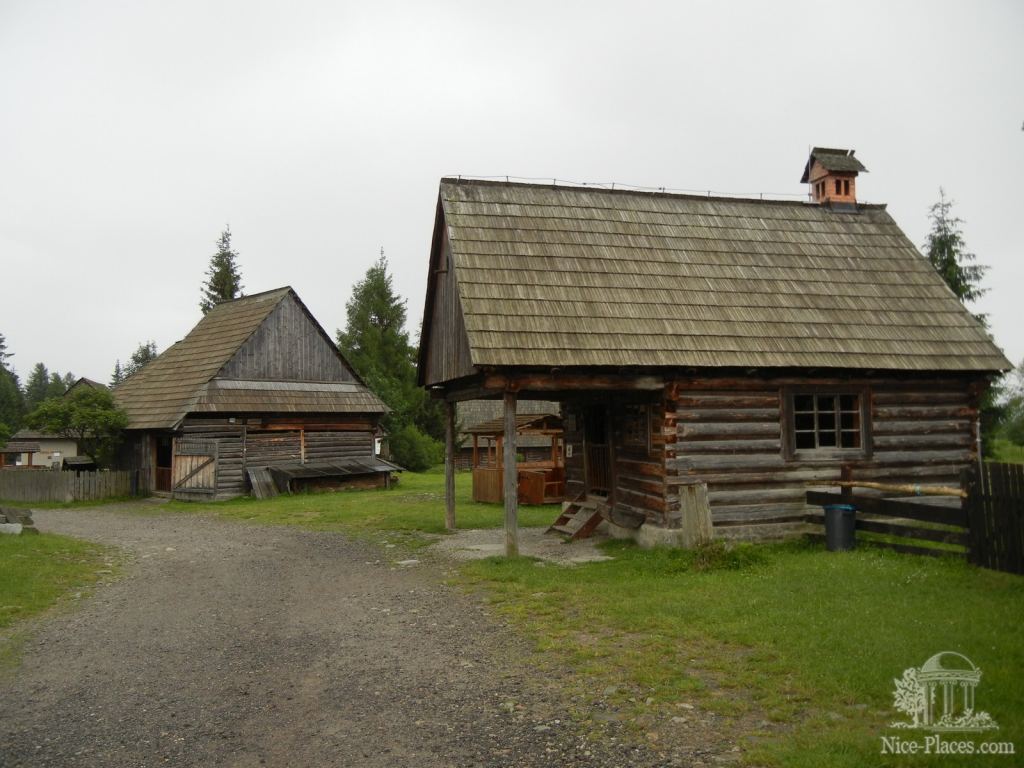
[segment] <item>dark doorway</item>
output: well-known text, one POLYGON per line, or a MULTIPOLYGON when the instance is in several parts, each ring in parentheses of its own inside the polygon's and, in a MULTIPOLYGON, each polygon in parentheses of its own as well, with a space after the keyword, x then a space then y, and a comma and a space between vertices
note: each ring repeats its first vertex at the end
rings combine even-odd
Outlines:
POLYGON ((607 496, 611 493, 611 465, 607 407, 603 405, 587 406, 583 414, 585 461, 586 492, 607 496))
POLYGON ((158 436, 156 440, 155 459, 155 491, 171 492, 173 452, 171 436, 158 436))

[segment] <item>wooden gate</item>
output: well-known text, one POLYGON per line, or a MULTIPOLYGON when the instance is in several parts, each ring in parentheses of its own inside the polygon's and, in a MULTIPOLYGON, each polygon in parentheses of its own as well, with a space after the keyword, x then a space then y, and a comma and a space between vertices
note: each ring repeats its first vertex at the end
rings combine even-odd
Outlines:
POLYGON ((198 440, 190 438, 175 438, 174 457, 172 472, 172 492, 206 493, 213 494, 216 489, 216 475, 218 452, 218 442, 209 440, 198 440))

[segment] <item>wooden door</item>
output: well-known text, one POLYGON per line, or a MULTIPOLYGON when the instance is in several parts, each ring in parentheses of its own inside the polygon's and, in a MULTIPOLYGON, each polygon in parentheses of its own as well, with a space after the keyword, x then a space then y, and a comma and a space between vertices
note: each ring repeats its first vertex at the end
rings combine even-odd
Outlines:
POLYGON ((583 412, 584 426, 584 467, 586 492, 607 496, 611 494, 612 488, 611 459, 611 439, 608 409, 605 405, 587 406, 583 412))

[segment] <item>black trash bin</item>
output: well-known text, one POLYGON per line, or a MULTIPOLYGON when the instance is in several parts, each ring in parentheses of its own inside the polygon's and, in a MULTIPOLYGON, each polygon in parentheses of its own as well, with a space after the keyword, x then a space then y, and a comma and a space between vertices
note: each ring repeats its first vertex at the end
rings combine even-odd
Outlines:
POLYGON ((850 550, 855 547, 855 519, 856 507, 848 504, 832 504, 824 506, 824 514, 826 545, 828 551, 841 551, 850 550))

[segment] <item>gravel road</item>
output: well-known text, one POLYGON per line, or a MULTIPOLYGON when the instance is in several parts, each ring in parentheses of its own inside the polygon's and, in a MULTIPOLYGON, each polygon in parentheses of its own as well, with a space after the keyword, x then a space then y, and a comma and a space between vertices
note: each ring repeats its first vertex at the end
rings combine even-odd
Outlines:
POLYGON ((142 515, 110 508, 37 511, 39 528, 117 546, 129 553, 122 577, 97 589, 73 608, 37 621, 29 632, 21 668, 0 678, 0 766, 17 766, 327 766, 656 766, 683 764, 682 759, 636 747, 614 732, 590 741, 569 721, 563 684, 532 667, 527 646, 474 599, 442 584, 443 561, 396 567, 389 561, 402 555, 335 534, 230 523, 210 517, 163 513, 142 515))

